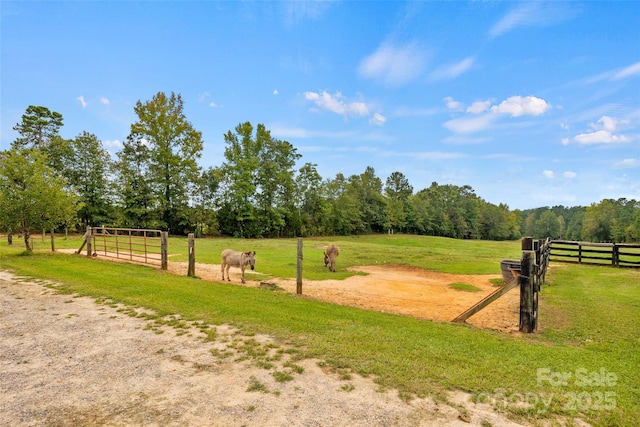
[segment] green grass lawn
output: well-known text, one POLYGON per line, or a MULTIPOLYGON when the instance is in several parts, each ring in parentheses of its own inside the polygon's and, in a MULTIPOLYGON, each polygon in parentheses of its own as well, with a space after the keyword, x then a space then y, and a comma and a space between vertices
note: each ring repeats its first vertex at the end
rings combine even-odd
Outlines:
MULTIPOLYGON (((284 293, 170 275, 155 268, 90 259, 83 256, 51 254, 49 240, 34 239, 35 254, 24 256, 18 241, 8 248, 5 237, 0 243, 0 268, 28 276, 57 281, 65 291, 107 298, 135 306, 143 306, 164 314, 179 314, 185 319, 217 324, 227 323, 238 326, 247 333, 266 333, 304 349, 307 357, 316 357, 335 369, 346 369, 375 379, 382 387, 398 389, 402 396, 432 396, 443 399, 447 390, 458 389, 472 393, 479 401, 492 403, 517 418, 542 420, 559 416, 581 418, 596 425, 633 426, 640 417, 640 334, 636 325, 640 317, 640 270, 552 263, 540 299, 540 332, 528 335, 500 333, 462 325, 421 320, 315 301, 284 293)), ((458 274, 497 274, 500 270, 500 260, 520 258, 520 242, 467 241, 421 236, 371 236, 304 239, 304 277, 315 280, 344 278, 355 273, 345 271, 347 266, 381 264, 405 265, 458 274), (322 247, 334 242, 341 250, 335 275, 322 266, 322 247)), ((257 250, 256 270, 274 277, 296 277, 296 239, 248 240, 224 239, 199 239, 195 242, 197 262, 218 263, 221 249, 257 250)), ((170 238, 170 261, 187 261, 187 239, 170 238)), ((79 248, 80 237, 56 240, 56 248, 79 248)))

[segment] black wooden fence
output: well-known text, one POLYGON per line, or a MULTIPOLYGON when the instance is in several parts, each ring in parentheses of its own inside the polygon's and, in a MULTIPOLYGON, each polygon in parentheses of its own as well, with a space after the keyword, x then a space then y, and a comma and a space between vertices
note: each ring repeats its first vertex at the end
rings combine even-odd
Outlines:
POLYGON ((555 240, 551 240, 551 261, 581 263, 601 265, 609 265, 617 267, 640 267, 640 244, 603 243, 579 242, 575 241, 555 240))
POLYGON ((542 240, 536 240, 529 238, 522 238, 522 253, 520 274, 517 278, 520 286, 520 304, 519 331, 522 332, 530 333, 537 329, 538 321, 538 305, 539 293, 545 282, 547 269, 550 261, 551 243, 550 239, 542 240))

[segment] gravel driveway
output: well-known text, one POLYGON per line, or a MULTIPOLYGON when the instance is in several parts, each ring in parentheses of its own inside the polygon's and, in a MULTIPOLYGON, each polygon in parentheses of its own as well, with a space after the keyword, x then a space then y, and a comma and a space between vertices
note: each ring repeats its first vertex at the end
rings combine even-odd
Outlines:
POLYGON ((473 425, 518 426, 484 405, 472 404, 465 393, 451 394, 451 405, 435 402, 430 399, 414 399, 406 404, 394 390, 381 391, 372 380, 355 375, 343 376, 325 370, 317 360, 294 360, 287 344, 277 342, 270 336, 242 336, 234 327, 213 325, 209 331, 195 323, 179 328, 160 325, 140 316, 145 312, 89 298, 60 294, 50 285, 22 279, 0 270, 0 426, 380 426, 466 426, 473 425), (247 345, 275 354, 271 366, 258 366, 254 358, 246 357, 247 345))

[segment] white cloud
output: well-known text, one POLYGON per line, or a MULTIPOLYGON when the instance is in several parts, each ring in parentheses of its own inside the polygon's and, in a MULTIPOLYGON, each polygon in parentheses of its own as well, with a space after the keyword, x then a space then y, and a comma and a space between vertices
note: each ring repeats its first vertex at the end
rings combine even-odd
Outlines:
POLYGON ((101 97, 100 100, 100 102, 104 105, 108 105, 110 104, 110 100, 109 99, 105 97, 101 97))
POLYGON ((548 178, 549 179, 553 179, 555 177, 555 173, 553 171, 549 170, 544 170, 542 173, 544 177, 548 178))
POLYGON ((629 142, 630 138, 624 135, 614 134, 621 126, 629 122, 625 120, 620 120, 607 116, 602 116, 597 122, 591 124, 592 132, 588 132, 576 135, 574 139, 578 144, 585 145, 601 144, 622 143, 629 142))
POLYGON ((280 92, 276 89, 274 89, 273 93, 274 95, 278 95, 279 93, 280 92))
POLYGON ((574 139, 577 142, 581 145, 605 144, 616 143, 622 143, 630 141, 626 136, 622 135, 613 135, 610 131, 604 130, 599 130, 593 132, 576 135, 574 139))
POLYGON ((446 67, 442 67, 432 73, 431 78, 436 80, 445 79, 452 79, 457 77, 465 72, 471 68, 475 62, 475 58, 469 57, 455 64, 446 67))
POLYGON ((284 16, 285 24, 288 28, 294 25, 298 25, 307 20, 315 20, 322 16, 332 6, 331 2, 318 1, 312 2, 288 1, 290 2, 282 2, 282 12, 284 16))
POLYGON ((219 106, 214 102, 210 102, 209 105, 209 107, 216 108, 219 106))
POLYGON ((508 13, 489 30, 489 37, 494 38, 500 36, 516 28, 538 26, 546 26, 556 24, 572 18, 577 14, 577 10, 572 7, 572 5, 558 2, 549 2, 537 1, 535 2, 516 2, 517 6, 508 13))
POLYGON ((210 97, 210 95, 209 93, 205 91, 206 92, 202 92, 197 95, 198 99, 198 101, 203 102, 209 97, 210 97))
POLYGON ((358 116, 367 116, 369 112, 367 105, 362 102, 356 102, 348 103, 343 100, 344 98, 342 94, 338 91, 334 96, 324 91, 319 93, 313 92, 305 92, 304 94, 306 99, 313 102, 322 109, 330 111, 340 115, 349 116, 353 115, 358 116))
POLYGON ((530 2, 521 3, 514 9, 513 9, 491 28, 489 33, 491 37, 497 37, 517 27, 530 25, 535 18, 534 13, 537 7, 536 3, 530 2))
POLYGON ((477 101, 473 103, 467 108, 466 112, 469 113, 474 114, 478 114, 484 112, 488 110, 491 104, 491 100, 486 100, 488 101, 477 101))
POLYGON ((616 69, 607 71, 591 77, 582 80, 582 83, 589 84, 605 80, 613 81, 635 76, 640 74, 640 61, 620 69, 616 69))
POLYGON ((614 164, 614 168, 618 169, 639 168, 640 168, 640 159, 634 158, 630 158, 628 159, 624 159, 621 161, 614 164))
POLYGON ((463 108, 463 104, 461 102, 455 101, 452 97, 448 96, 442 100, 446 101, 445 102, 447 107, 451 110, 460 110, 463 108))
POLYGON ((119 140, 106 140, 102 142, 105 148, 114 148, 119 149, 123 147, 123 145, 121 141, 119 140))
POLYGON ((85 100, 83 96, 80 96, 76 98, 80 103, 82 107, 82 108, 86 108, 86 107, 88 104, 85 100))
POLYGON ((518 117, 524 115, 538 116, 549 110, 552 106, 543 99, 532 96, 520 97, 522 96, 512 96, 498 105, 491 108, 491 111, 495 113, 509 114, 513 117, 518 117))
POLYGON ((384 43, 372 54, 362 60, 358 69, 361 76, 380 81, 388 85, 397 86, 405 84, 414 79, 421 74, 425 67, 427 56, 426 50, 415 43, 411 43, 404 46, 394 46, 388 43, 384 43))
POLYGON ((381 126, 386 122, 387 118, 381 114, 379 113, 375 113, 371 119, 370 118, 369 123, 381 126))
POLYGON ((577 173, 570 171, 565 171, 563 174, 564 177, 570 179, 574 179, 577 175, 577 173))
POLYGON ((618 120, 609 116, 604 115, 598 120, 598 124, 592 124, 593 129, 603 129, 609 131, 614 131, 618 128, 620 124, 625 124, 628 122, 623 120, 618 120))
MULTIPOLYGON (((467 116, 456 118, 448 121, 443 124, 444 127, 456 133, 471 133, 489 129, 498 118, 502 115, 511 115, 511 117, 517 117, 526 115, 537 116, 542 114, 552 107, 543 99, 532 96, 523 97, 519 96, 514 96, 509 98, 497 105, 491 106, 491 101, 476 101, 466 109, 467 116)), ((450 110, 462 111, 463 104, 454 100, 452 97, 443 98, 450 110)))
POLYGON ((637 75, 640 75, 640 62, 637 62, 615 73, 612 78, 613 80, 617 80, 637 75))
POLYGON ((453 119, 448 121, 443 124, 444 127, 456 133, 472 133, 484 130, 490 127, 495 119, 495 116, 490 114, 484 114, 482 115, 477 115, 470 117, 465 117, 453 119))
POLYGON ((561 139, 561 144, 565 146, 569 145, 570 141, 568 137, 567 139, 566 137, 561 139))

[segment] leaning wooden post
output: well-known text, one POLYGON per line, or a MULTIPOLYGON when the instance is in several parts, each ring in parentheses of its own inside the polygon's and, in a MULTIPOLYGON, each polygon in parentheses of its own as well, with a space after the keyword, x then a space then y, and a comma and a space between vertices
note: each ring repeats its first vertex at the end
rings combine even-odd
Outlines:
POLYGON ((91 256, 92 254, 92 231, 90 226, 87 226, 86 236, 87 256, 91 256))
POLYGON ((165 271, 168 269, 168 232, 161 232, 161 269, 165 271))
POLYGON ((188 255, 189 253, 188 270, 187 275, 191 277, 195 277, 195 250, 194 233, 189 233, 188 236, 188 255))
POLYGON ((300 237, 297 242, 297 279, 296 294, 301 295, 302 293, 302 272, 303 250, 303 242, 300 237))
POLYGON ((533 240, 530 238, 522 238, 522 245, 521 273, 518 278, 520 285, 520 307, 519 332, 530 333, 534 331, 536 326, 534 301, 535 297, 534 292, 535 258, 535 252, 533 249, 533 240))

